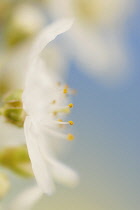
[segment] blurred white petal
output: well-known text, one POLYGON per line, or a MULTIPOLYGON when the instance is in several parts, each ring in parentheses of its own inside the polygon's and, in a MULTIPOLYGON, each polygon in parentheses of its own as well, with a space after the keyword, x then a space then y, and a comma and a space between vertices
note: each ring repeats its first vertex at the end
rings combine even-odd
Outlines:
POLYGON ((50 4, 51 4, 50 9, 54 17, 60 17, 64 15, 70 15, 74 16, 76 20, 74 25, 71 31, 67 34, 67 38, 64 44, 69 46, 68 56, 73 56, 78 62, 80 64, 79 69, 81 69, 86 73, 96 78, 104 80, 108 82, 113 81, 119 81, 126 78, 129 74, 128 68, 130 64, 130 56, 127 49, 124 37, 125 24, 134 11, 134 1, 130 0, 93 0, 89 1, 83 0, 66 0, 60 0, 60 4, 64 6, 58 8, 56 0, 52 0, 50 4))
POLYGON ((13 17, 12 15, 12 20, 13 24, 14 24, 18 27, 25 30, 29 33, 31 34, 35 33, 41 29, 41 28, 44 24, 44 18, 41 12, 36 6, 29 4, 23 3, 25 4, 21 4, 14 8, 13 17))
POLYGON ((79 62, 80 69, 91 75, 95 77, 100 77, 98 78, 110 80, 119 79, 124 76, 126 76, 126 68, 127 64, 126 53, 127 55, 126 50, 122 40, 122 37, 119 37, 112 32, 108 33, 107 37, 102 35, 102 34, 95 30, 96 31, 86 31, 83 29, 77 26, 75 26, 73 31, 70 33, 73 33, 73 39, 71 40, 74 44, 75 48, 75 51, 71 53, 73 54, 74 53, 76 58, 79 62), (81 51, 81 47, 85 49, 81 51), (83 67, 83 63, 85 67, 84 69, 83 67))
POLYGON ((37 186, 33 186, 33 187, 28 188, 17 195, 15 199, 14 198, 11 204, 10 202, 9 208, 8 206, 9 210, 31 210, 33 207, 38 201, 41 197, 42 196, 42 192, 37 186))
POLYGON ((78 184, 79 180, 79 176, 78 175, 74 170, 70 168, 58 161, 53 159, 49 159, 49 163, 51 164, 51 171, 54 178, 57 182, 68 186, 70 187, 74 187, 78 184))

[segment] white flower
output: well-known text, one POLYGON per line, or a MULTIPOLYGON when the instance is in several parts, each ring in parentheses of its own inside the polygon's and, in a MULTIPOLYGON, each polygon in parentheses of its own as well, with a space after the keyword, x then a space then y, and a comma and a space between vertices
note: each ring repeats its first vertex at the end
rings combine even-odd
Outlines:
MULTIPOLYGON (((24 77, 27 67, 26 62, 27 64, 27 58, 29 50, 33 37, 44 27, 45 21, 45 17, 37 6, 31 4, 18 2, 18 4, 15 4, 8 9, 8 14, 10 14, 10 19, 8 18, 1 28, 1 32, 0 33, 2 37, 1 43, 5 44, 1 45, 0 52, 0 80, 6 80, 5 82, 9 83, 9 88, 12 90, 18 88, 23 88, 24 77)), ((9 1, 6 2, 10 3, 9 1)), ((12 0, 11 3, 12 5, 12 0)))
POLYGON ((68 103, 67 95, 66 97, 68 91, 71 92, 69 88, 57 83, 58 76, 57 72, 53 72, 46 66, 41 57, 41 53, 49 42, 50 42, 56 38, 56 36, 68 30, 71 26, 73 21, 70 19, 63 19, 46 28, 40 35, 36 41, 33 47, 30 58, 30 63, 28 71, 27 76, 25 87, 23 94, 23 107, 27 114, 25 121, 24 127, 26 140, 30 158, 31 160, 33 170, 37 183, 44 193, 51 194, 54 192, 54 184, 52 178, 59 182, 70 185, 74 185, 77 183, 78 177, 76 173, 71 169, 59 162, 55 157, 50 147, 51 138, 56 138, 56 141, 59 141, 59 138, 64 138, 69 140, 73 140, 73 134, 65 134, 61 132, 60 126, 67 124, 73 125, 73 121, 63 122, 57 117, 60 115, 69 112, 73 105, 68 103))

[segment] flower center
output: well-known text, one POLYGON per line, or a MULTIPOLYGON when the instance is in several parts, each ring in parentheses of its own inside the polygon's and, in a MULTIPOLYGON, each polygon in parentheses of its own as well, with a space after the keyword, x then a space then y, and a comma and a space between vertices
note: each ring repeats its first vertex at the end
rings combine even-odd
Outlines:
MULTIPOLYGON (((50 113, 52 116, 50 120, 42 121, 41 122, 42 126, 44 123, 44 125, 47 130, 51 135, 59 137, 64 138, 71 141, 72 139, 73 141, 74 137, 73 135, 69 133, 70 134, 64 134, 62 130, 67 125, 74 125, 74 123, 72 120, 66 121, 62 120, 60 117, 61 115, 61 117, 65 116, 65 115, 70 113, 70 110, 74 107, 73 103, 69 103, 68 105, 64 106, 60 105, 67 102, 69 96, 75 94, 75 91, 72 89, 67 86, 69 85, 64 85, 64 87, 61 83, 57 83, 57 87, 58 85, 60 89, 59 90, 60 96, 59 100, 55 98, 51 101, 50 106, 50 113)), ((57 98, 57 95, 56 96, 57 98)))

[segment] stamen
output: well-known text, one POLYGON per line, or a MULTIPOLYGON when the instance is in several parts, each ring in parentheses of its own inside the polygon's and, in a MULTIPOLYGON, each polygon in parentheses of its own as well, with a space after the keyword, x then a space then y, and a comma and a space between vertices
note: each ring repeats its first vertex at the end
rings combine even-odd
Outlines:
POLYGON ((72 121, 64 122, 61 120, 57 120, 59 121, 53 121, 54 123, 64 125, 69 124, 70 125, 74 125, 74 122, 72 121))
POLYGON ((70 113, 70 108, 73 108, 74 106, 75 105, 71 103, 66 106, 64 107, 57 107, 54 109, 52 109, 53 114, 56 115, 58 114, 56 113, 70 113))
POLYGON ((69 121, 67 122, 71 125, 74 125, 74 122, 73 121, 69 121))
POLYGON ((69 106, 65 106, 67 107, 61 107, 57 109, 57 108, 54 110, 52 110, 53 114, 56 115, 58 114, 56 113, 70 113, 70 109, 69 106))
POLYGON ((61 128, 65 125, 60 123, 63 122, 62 119, 58 119, 59 127, 61 128))
POLYGON ((69 122, 65 122, 61 121, 57 120, 59 121, 54 121, 55 123, 63 125, 69 124, 69 122))
POLYGON ((69 106, 69 108, 73 108, 74 105, 71 103, 67 106, 69 106))
POLYGON ((68 89, 66 88, 64 88, 63 91, 64 94, 67 94, 68 93, 68 89))
POLYGON ((67 139, 70 141, 74 140, 74 135, 73 135, 69 133, 67 136, 67 139))
MULTIPOLYGON (((52 120, 45 123, 46 122, 42 122, 42 123, 48 131, 49 134, 50 132, 50 135, 69 140, 70 141, 74 140, 74 135, 70 133, 66 134, 60 132, 54 129, 55 128, 61 127, 65 127, 65 125, 74 125, 74 122, 70 120, 70 121, 65 122, 61 119, 53 119, 57 117, 54 117, 52 120)), ((74 107, 74 105, 75 104, 71 103, 65 106, 58 105, 56 103, 56 100, 55 99, 51 101, 51 104, 56 104, 56 105, 54 106, 50 106, 49 113, 55 115, 63 113, 67 114, 70 113, 70 109, 74 107)), ((69 88, 68 84, 64 85, 59 82, 55 84, 60 87, 57 87, 58 94, 60 94, 60 101, 63 97, 65 99, 67 97, 72 94, 75 94, 76 91, 73 89, 69 88), (65 95, 62 95, 63 94, 65 95)))

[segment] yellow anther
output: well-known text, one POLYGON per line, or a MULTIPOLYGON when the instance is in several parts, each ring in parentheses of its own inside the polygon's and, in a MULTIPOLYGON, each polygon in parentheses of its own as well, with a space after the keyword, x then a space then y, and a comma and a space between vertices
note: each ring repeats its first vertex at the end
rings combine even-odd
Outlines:
POLYGON ((63 122, 62 119, 58 119, 59 122, 63 122))
POLYGON ((74 135, 70 134, 68 134, 67 137, 68 140, 70 141, 74 140, 74 135))
POLYGON ((69 121, 67 122, 71 125, 74 125, 74 122, 73 121, 69 121))
POLYGON ((69 106, 69 108, 73 108, 74 105, 71 103, 67 106, 69 106))
POLYGON ((64 95, 65 94, 68 92, 67 88, 64 88, 63 91, 64 95))

